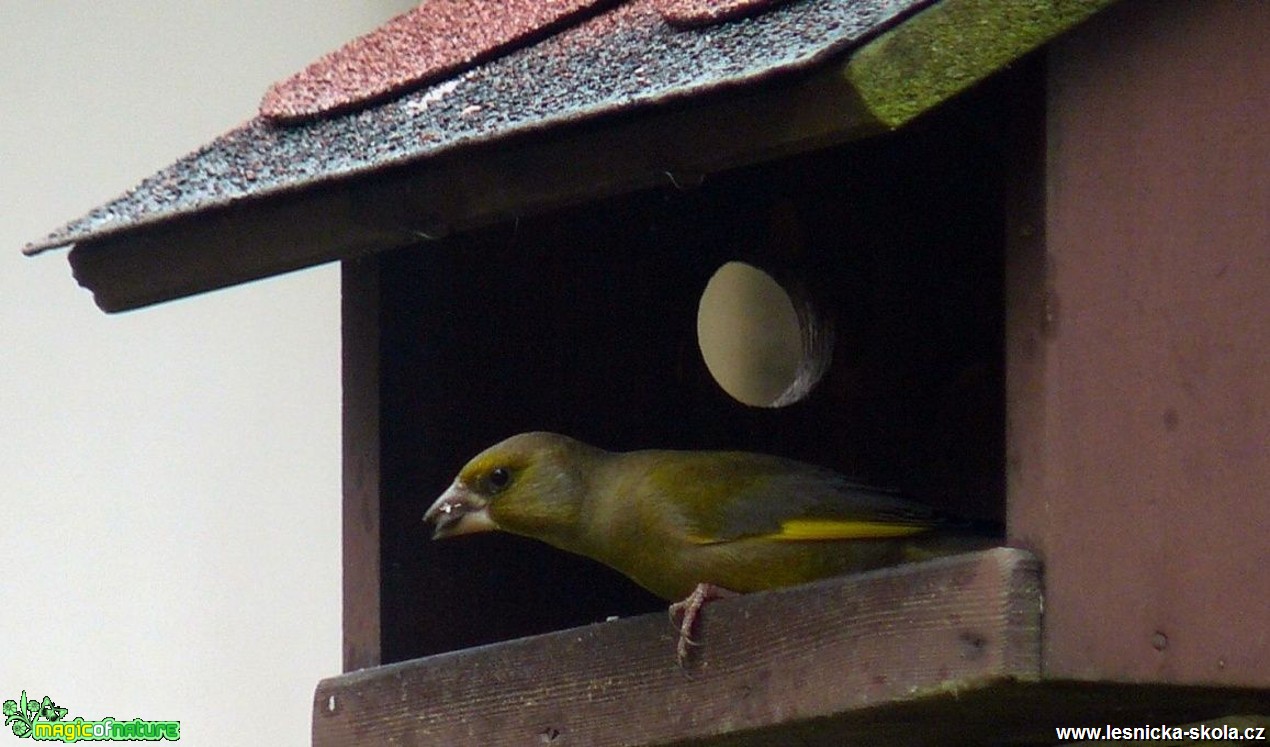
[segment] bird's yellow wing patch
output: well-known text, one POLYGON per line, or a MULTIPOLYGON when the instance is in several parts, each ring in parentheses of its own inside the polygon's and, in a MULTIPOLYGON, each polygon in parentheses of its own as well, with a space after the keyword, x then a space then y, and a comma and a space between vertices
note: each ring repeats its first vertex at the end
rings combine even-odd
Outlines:
POLYGON ((882 539, 909 536, 922 533, 929 530, 929 526, 920 524, 859 520, 805 519, 792 519, 781 522, 781 528, 778 533, 767 535, 769 539, 794 541, 813 540, 882 539))
MULTIPOLYGON (((809 541, 883 539, 905 537, 923 533, 931 529, 930 525, 910 523, 858 520, 806 519, 792 519, 781 522, 780 531, 758 535, 767 540, 786 541, 809 541)), ((708 537, 694 536, 690 539, 697 544, 714 544, 724 540, 708 537)))

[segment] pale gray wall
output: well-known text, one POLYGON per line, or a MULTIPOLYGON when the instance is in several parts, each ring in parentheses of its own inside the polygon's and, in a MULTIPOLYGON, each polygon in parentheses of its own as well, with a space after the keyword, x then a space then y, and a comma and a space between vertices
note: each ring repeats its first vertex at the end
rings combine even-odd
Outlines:
POLYGON ((319 678, 339 671, 339 497, 338 270, 331 266, 118 316, 104 316, 71 278, 64 252, 27 260, 18 254, 23 243, 96 205, 251 115, 266 85, 413 4, 404 0, 348 3, 224 0, 3 0, 0 4, 0 699, 49 696, 76 716, 181 720, 183 745, 307 745, 311 691, 319 678))

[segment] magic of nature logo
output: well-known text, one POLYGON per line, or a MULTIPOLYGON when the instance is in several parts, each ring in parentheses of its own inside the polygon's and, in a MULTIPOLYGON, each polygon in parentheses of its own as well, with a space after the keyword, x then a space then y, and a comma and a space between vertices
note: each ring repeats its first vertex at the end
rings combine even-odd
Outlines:
POLYGON ((38 700, 29 699, 24 689, 19 699, 6 700, 3 704, 4 726, 10 727, 14 736, 42 741, 76 742, 81 741, 175 741, 180 739, 180 721, 150 721, 137 718, 123 722, 110 717, 97 720, 86 720, 81 717, 68 718, 68 709, 59 706, 47 695, 38 700))

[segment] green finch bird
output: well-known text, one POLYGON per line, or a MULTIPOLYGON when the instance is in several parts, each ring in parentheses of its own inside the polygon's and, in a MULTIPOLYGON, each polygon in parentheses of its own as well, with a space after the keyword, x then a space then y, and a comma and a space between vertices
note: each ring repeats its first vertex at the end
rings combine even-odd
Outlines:
POLYGON ((649 450, 611 453, 555 433, 534 432, 517 435, 488 448, 466 464, 448 489, 428 510, 423 519, 435 525, 434 540, 493 529, 526 536, 607 564, 666 600, 683 600, 671 606, 672 618, 682 615, 678 651, 681 662, 686 656, 695 619, 705 601, 719 596, 776 588, 818 579, 990 546, 993 539, 893 492, 857 485, 834 471, 778 457, 746 452, 649 450))

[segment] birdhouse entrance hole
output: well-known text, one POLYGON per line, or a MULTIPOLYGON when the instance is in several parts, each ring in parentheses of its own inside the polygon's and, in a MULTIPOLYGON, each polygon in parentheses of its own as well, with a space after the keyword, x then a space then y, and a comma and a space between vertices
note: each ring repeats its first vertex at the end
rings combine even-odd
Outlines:
POLYGON ((697 316, 697 339, 705 365, 714 379, 725 392, 743 404, 760 407, 780 407, 796 403, 809 395, 828 368, 832 358, 833 336, 831 323, 818 317, 810 300, 792 293, 766 272, 745 262, 731 261, 721 266, 710 278, 700 299, 697 316))

